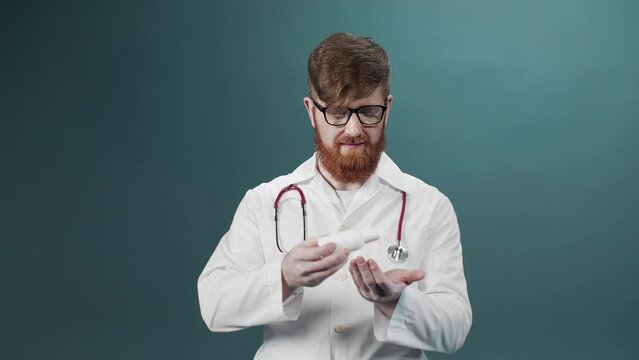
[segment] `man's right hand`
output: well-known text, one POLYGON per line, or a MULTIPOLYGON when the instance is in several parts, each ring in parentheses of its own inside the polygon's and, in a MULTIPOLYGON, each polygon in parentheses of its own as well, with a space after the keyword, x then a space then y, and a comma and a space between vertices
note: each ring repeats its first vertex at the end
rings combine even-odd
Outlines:
POLYGON ((319 247, 316 240, 309 239, 295 246, 284 258, 281 265, 282 283, 282 299, 286 300, 291 293, 300 286, 312 287, 319 285, 322 281, 336 272, 344 265, 348 258, 349 250, 345 248, 341 248, 336 251, 336 244, 332 242, 319 247))

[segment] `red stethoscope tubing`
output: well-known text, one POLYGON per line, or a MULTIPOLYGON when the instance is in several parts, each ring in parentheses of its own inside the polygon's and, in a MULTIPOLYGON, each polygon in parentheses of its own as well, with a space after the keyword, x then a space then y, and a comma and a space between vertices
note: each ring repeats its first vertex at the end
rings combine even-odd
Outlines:
POLYGON ((280 199, 284 193, 292 190, 296 190, 300 196, 300 201, 302 210, 303 224, 303 240, 306 240, 306 212, 305 210, 306 198, 303 191, 297 185, 291 184, 280 191, 274 203, 275 215, 275 227, 276 243, 278 250, 282 253, 287 253, 281 248, 279 240, 279 232, 277 214, 278 216, 278 207, 280 199))
POLYGON ((402 190, 401 192, 402 194, 402 206, 399 220, 398 224, 397 235, 397 246, 400 247, 402 234, 403 221, 405 213, 406 201, 406 192, 402 190))
MULTIPOLYGON (((306 240, 306 215, 305 206, 307 201, 304 193, 301 188, 294 184, 291 184, 280 191, 275 200, 274 205, 275 214, 274 218, 275 224, 275 229, 276 243, 278 250, 282 253, 287 253, 281 248, 279 240, 278 211, 279 202, 284 193, 293 190, 297 191, 300 196, 300 201, 302 210, 303 224, 303 240, 306 240)), ((397 247, 400 247, 401 243, 403 222, 405 213, 406 203, 406 192, 402 190, 402 205, 398 224, 397 235, 397 247)))

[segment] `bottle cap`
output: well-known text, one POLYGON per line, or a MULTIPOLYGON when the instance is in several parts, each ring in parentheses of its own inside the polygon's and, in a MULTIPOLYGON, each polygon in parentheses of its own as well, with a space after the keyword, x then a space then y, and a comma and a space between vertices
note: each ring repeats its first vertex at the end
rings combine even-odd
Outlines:
POLYGON ((368 230, 363 230, 362 233, 363 242, 368 243, 379 239, 380 235, 379 234, 376 230, 370 229, 368 230))

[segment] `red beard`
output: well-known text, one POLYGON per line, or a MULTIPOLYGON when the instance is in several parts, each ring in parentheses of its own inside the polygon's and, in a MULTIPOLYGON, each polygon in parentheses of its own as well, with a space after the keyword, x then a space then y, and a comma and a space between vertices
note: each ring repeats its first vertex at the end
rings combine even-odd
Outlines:
POLYGON ((385 147, 385 134, 383 129, 379 140, 375 144, 371 144, 367 136, 364 132, 361 136, 355 137, 344 135, 336 139, 331 147, 326 147, 320 138, 317 129, 315 129, 315 147, 318 153, 318 157, 325 169, 338 181, 342 183, 363 183, 374 173, 385 147), (354 144, 363 142, 364 150, 360 150, 348 151, 344 156, 340 150, 340 144, 354 144))

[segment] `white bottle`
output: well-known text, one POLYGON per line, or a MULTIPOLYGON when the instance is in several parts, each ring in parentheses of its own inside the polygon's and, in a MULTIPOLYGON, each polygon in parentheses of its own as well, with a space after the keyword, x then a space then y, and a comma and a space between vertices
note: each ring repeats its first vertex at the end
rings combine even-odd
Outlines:
POLYGON ((367 230, 355 230, 347 230, 323 236, 318 239, 318 247, 334 241, 339 249, 339 247, 347 248, 352 251, 358 250, 365 245, 365 244, 379 239, 380 235, 377 231, 371 229, 367 230))

